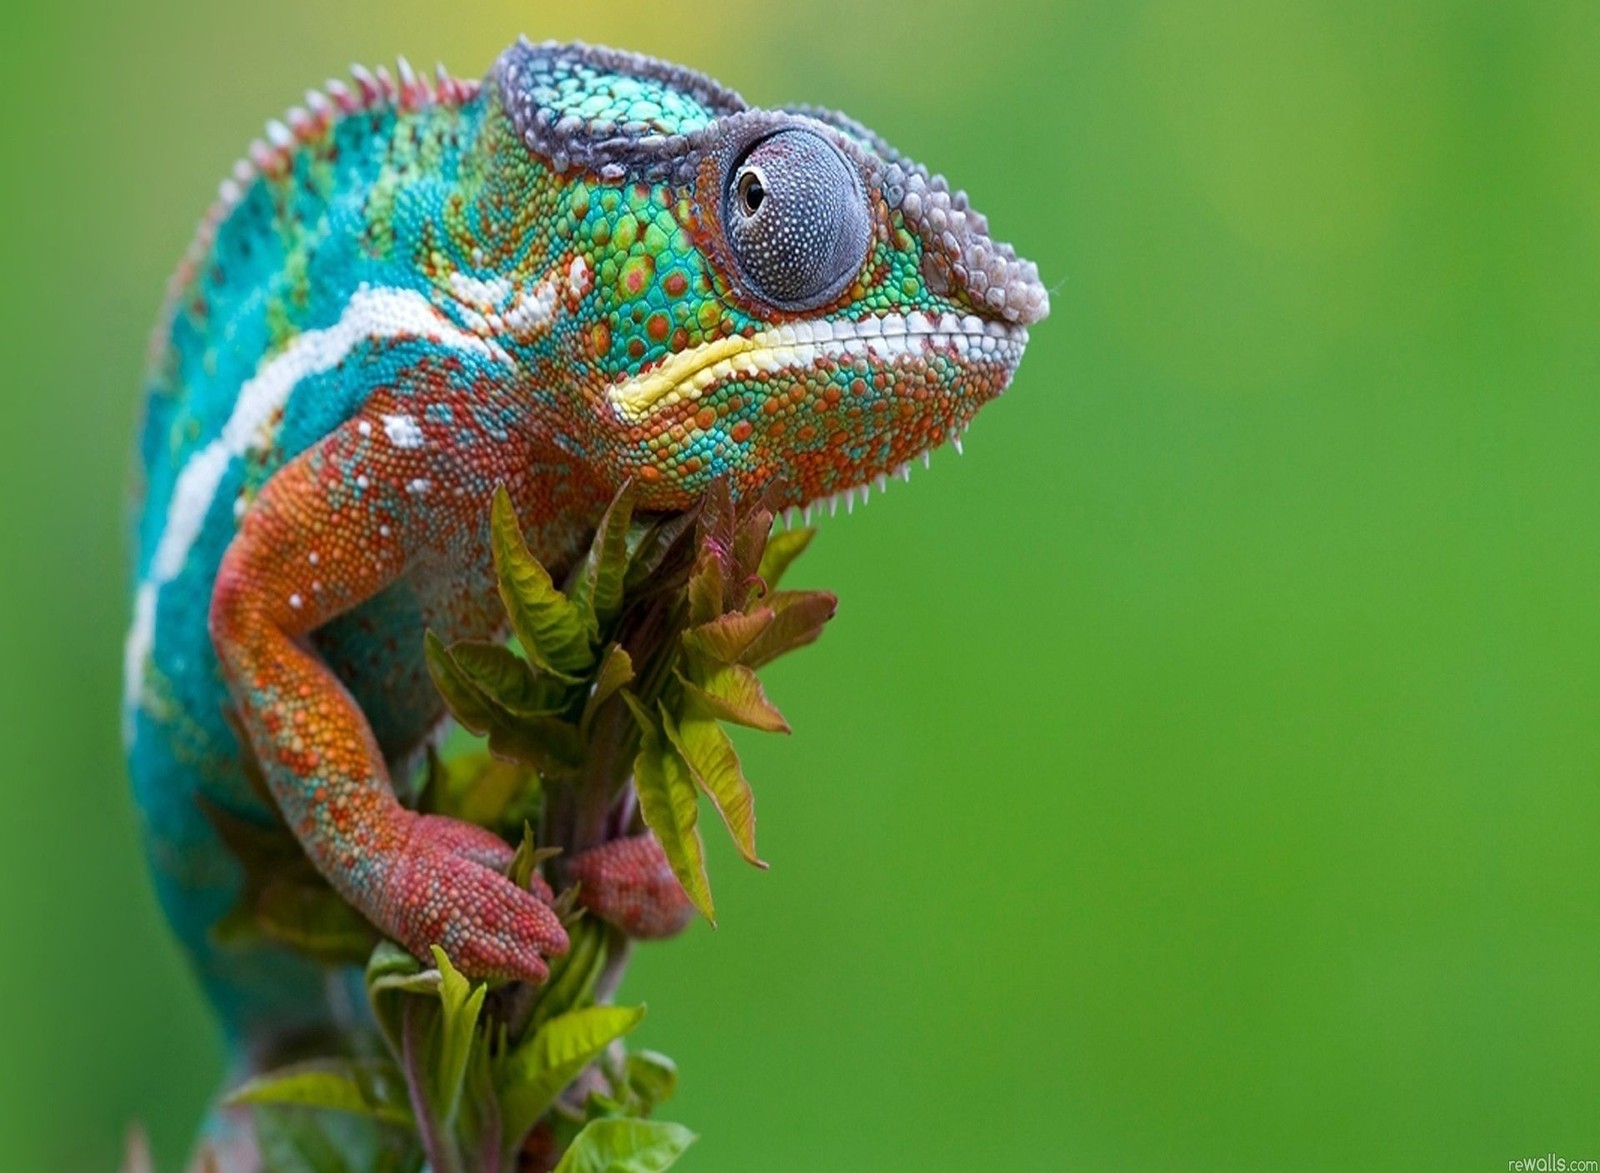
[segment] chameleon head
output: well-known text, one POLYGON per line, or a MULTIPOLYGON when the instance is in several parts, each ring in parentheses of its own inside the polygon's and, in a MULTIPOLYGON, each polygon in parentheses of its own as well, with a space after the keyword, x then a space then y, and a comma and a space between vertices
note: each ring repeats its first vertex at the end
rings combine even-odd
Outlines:
POLYGON ((964 431, 981 406, 1004 391, 1022 357, 1028 326, 1047 315, 1048 297, 1034 266, 994 239, 966 197, 842 115, 813 109, 758 110, 699 74, 626 53, 522 44, 507 52, 496 71, 501 100, 522 144, 567 177, 563 263, 592 283, 562 360, 572 378, 576 423, 640 488, 643 505, 664 508, 685 504, 720 474, 742 495, 776 488, 776 506, 804 505, 871 483, 964 431))

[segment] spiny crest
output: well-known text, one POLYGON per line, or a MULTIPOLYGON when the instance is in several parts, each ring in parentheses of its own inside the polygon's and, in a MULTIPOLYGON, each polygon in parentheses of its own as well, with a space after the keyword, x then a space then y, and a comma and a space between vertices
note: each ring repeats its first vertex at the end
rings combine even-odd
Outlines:
POLYGON ((439 62, 432 77, 417 73, 403 56, 398 58, 394 75, 383 64, 371 69, 353 63, 350 83, 330 77, 321 90, 307 90, 303 105, 293 107, 280 119, 268 120, 263 137, 254 140, 219 185, 217 198, 207 210, 166 289, 165 305, 150 343, 149 363, 153 366, 166 346, 168 324, 174 306, 210 253, 220 227, 258 176, 279 176, 291 165, 295 152, 304 145, 321 140, 338 121, 349 116, 387 108, 411 112, 434 106, 458 107, 474 99, 482 88, 480 80, 455 77, 439 62))

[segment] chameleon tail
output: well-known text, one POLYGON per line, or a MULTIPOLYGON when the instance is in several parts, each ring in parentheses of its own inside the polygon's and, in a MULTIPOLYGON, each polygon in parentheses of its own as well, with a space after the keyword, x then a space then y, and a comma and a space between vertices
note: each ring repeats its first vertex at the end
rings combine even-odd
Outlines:
MULTIPOLYGON (((240 899, 243 871, 198 802, 193 766, 183 764, 163 731, 141 714, 134 717, 139 727, 129 765, 143 826, 143 838, 158 899, 220 1024, 225 1054, 225 1075, 216 1100, 197 1138, 193 1169, 214 1173, 245 1173, 262 1167, 248 1110, 224 1107, 221 1100, 244 1080, 285 1063, 344 1050, 367 1022, 360 968, 326 966, 267 941, 224 939, 216 930, 240 899)), ((248 788, 240 782, 240 797, 249 800, 248 788)))

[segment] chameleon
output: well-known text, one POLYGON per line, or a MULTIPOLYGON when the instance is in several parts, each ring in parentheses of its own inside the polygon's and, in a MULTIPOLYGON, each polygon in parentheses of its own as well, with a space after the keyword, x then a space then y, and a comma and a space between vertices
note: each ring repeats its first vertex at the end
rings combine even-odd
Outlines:
MULTIPOLYGON (((409 809, 394 785, 445 719, 422 656, 426 628, 448 641, 504 635, 487 534, 492 496, 505 487, 536 556, 558 576, 583 551, 609 500, 631 480, 640 510, 683 510, 721 476, 737 498, 768 492, 779 509, 848 502, 961 432, 1009 383, 1049 299, 1035 266, 995 239, 966 196, 845 115, 814 107, 760 108, 696 71, 621 50, 518 40, 480 80, 356 68, 269 126, 226 180, 171 281, 145 375, 133 515, 132 619, 125 645, 124 741, 143 841, 160 903, 218 1016, 235 1066, 258 1067, 287 1037, 339 1024, 349 1012, 351 975, 271 944, 221 944, 214 929, 239 897, 241 871, 205 808, 265 824, 280 814, 320 873, 376 928, 422 957, 437 943, 467 975, 540 981, 568 942, 545 892, 519 889, 504 874, 511 849, 490 831, 409 809)), ((636 900, 639 878, 663 871, 658 845, 626 841, 588 866, 585 900, 602 917, 636 900)), ((641 933, 674 928, 672 909, 639 917, 641 933)))

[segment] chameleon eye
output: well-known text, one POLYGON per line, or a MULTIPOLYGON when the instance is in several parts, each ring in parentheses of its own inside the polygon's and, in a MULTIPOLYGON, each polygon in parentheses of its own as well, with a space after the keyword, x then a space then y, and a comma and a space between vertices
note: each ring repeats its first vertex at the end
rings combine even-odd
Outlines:
POLYGON ((777 307, 792 310, 813 308, 837 297, 865 260, 870 236, 870 220, 859 174, 832 144, 810 130, 781 130, 755 143, 731 169, 724 193, 723 226, 740 274, 753 294, 777 307))
POLYGON ((736 182, 739 206, 746 216, 754 216, 759 210, 765 198, 765 190, 763 178, 759 168, 747 165, 739 170, 736 182))

